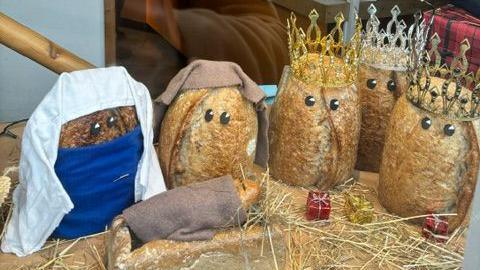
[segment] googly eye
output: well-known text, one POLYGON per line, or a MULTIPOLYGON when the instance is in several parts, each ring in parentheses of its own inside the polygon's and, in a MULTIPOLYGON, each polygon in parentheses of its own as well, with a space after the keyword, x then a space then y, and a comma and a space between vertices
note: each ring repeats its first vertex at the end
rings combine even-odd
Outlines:
POLYGON ((444 134, 448 136, 452 136, 453 135, 455 131, 455 127, 453 125, 449 124, 448 124, 444 126, 444 134))
POLYGON ((394 80, 389 80, 391 81, 388 81, 387 85, 387 89, 392 92, 396 90, 396 84, 394 80))
POLYGON ((206 122, 210 122, 213 118, 214 117, 214 113, 212 109, 208 109, 205 113, 205 116, 204 117, 206 122))
POLYGON ((93 123, 92 123, 90 127, 90 133, 92 136, 96 136, 100 134, 101 130, 101 125, 97 122, 93 123))
POLYGON ((332 99, 330 102, 330 106, 331 110, 337 110, 339 108, 340 104, 339 100, 335 99, 332 99))
POLYGON ((115 126, 115 125, 117 121, 117 117, 115 116, 110 116, 107 120, 107 126, 110 128, 114 126, 115 126))
POLYGON ((315 98, 312 96, 307 96, 305 99, 305 104, 310 107, 311 105, 312 107, 315 103, 315 98))
POLYGON ((427 117, 424 117, 421 122, 421 124, 422 128, 426 130, 429 129, 432 123, 431 119, 427 117))
POLYGON ((378 82, 374 79, 368 79, 367 82, 367 87, 370 89, 374 89, 376 87, 377 83, 378 82))
POLYGON ((228 124, 230 120, 230 114, 227 112, 223 112, 220 116, 220 123, 224 125, 228 124))

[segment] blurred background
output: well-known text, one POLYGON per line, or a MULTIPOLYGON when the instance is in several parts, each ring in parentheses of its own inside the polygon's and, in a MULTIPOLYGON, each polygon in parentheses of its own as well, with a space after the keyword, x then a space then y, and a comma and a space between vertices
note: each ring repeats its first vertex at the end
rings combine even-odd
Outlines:
MULTIPOLYGON (((298 24, 305 28, 309 25, 308 13, 314 8, 318 11, 320 25, 323 32, 332 28, 335 15, 341 11, 348 18, 350 1, 341 0, 134 0, 0 0, 0 11, 38 32, 96 66, 124 65, 136 80, 144 83, 149 89, 153 98, 157 97, 165 88, 171 78, 192 59, 226 60, 238 63, 253 80, 260 84, 277 84, 284 66, 289 62, 285 21, 292 11, 296 14, 298 24)), ((28 117, 55 81, 58 75, 5 47, 0 45, 0 121, 10 121, 28 117)), ((377 15, 385 25, 391 17, 390 10, 396 5, 400 6, 402 18, 409 24, 413 21, 412 14, 416 11, 448 6, 454 4, 468 15, 477 16, 479 0, 448 1, 444 0, 430 0, 431 6, 419 0, 359 0, 359 15, 364 23, 368 17, 367 8, 373 2, 377 8, 377 15)), ((455 42, 450 42, 446 48, 455 48, 455 42)), ((471 42, 478 43, 480 39, 475 39, 471 42)))

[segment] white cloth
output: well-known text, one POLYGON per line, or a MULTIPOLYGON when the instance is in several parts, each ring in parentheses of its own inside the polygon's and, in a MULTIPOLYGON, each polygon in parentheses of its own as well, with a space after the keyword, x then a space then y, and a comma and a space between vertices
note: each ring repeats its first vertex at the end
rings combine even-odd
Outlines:
POLYGON ((25 256, 39 250, 64 217, 74 206, 53 169, 56 161, 61 129, 62 124, 79 117, 104 109, 121 106, 135 106, 143 137, 144 151, 140 160, 135 180, 135 201, 144 200, 166 189, 156 153, 153 147, 153 109, 149 93, 145 86, 132 78, 123 67, 110 67, 65 73, 61 74, 57 82, 34 111, 27 124, 23 135, 19 176, 20 182, 14 192, 13 197, 14 206, 11 220, 7 226, 6 233, 1 245, 2 252, 12 252, 19 256, 25 256))

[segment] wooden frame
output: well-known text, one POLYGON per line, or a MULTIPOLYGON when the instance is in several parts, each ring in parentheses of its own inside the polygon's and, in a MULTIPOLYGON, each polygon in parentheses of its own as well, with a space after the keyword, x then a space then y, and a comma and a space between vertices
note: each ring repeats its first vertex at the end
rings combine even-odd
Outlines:
POLYGON ((115 0, 104 0, 104 16, 105 50, 105 66, 110 66, 115 65, 116 61, 116 7, 115 0))

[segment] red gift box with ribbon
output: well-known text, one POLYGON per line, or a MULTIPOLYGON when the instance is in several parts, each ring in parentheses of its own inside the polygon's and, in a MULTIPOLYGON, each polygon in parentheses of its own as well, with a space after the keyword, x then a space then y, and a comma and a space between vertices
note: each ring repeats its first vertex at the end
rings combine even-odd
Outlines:
POLYGON ((327 192, 315 191, 309 191, 307 199, 307 205, 306 203, 307 208, 306 215, 307 220, 328 220, 330 215, 331 209, 331 204, 329 195, 327 192))
POLYGON ((439 217, 439 216, 434 214, 430 214, 430 215, 426 217, 423 225, 422 232, 423 236, 428 239, 434 240, 436 242, 446 242, 448 239, 448 221, 444 218, 439 217))

